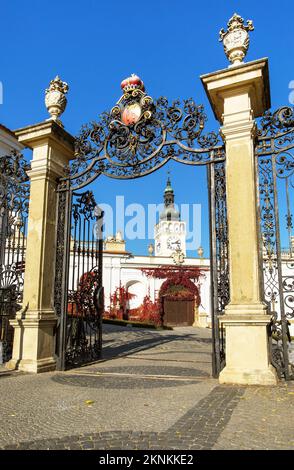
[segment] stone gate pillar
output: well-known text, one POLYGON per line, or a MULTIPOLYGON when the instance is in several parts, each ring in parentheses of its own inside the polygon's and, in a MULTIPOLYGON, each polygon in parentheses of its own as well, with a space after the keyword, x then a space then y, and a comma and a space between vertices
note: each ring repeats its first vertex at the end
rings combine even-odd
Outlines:
POLYGON ((256 126, 254 119, 270 107, 268 64, 267 58, 244 64, 242 63, 201 77, 204 86, 216 117, 222 125, 221 130, 226 145, 226 171, 230 280, 230 302, 220 320, 225 327, 226 333, 226 366, 222 371, 219 378, 221 383, 256 384, 268 385, 277 383, 275 370, 270 364, 268 347, 267 326, 270 320, 261 293, 261 272, 259 268, 259 240, 257 220, 256 174, 254 152, 254 141, 256 126))
MULTIPOLYGON (((13 359, 7 364, 7 368, 17 368, 24 371, 33 372, 40 372, 54 370, 56 365, 54 354, 55 349, 54 330, 56 323, 56 318, 53 306, 53 300, 57 218, 56 211, 57 200, 56 193, 57 179, 64 174, 64 167, 74 155, 74 138, 61 127, 60 123, 54 119, 14 131, 19 141, 25 146, 33 149, 33 156, 29 173, 31 183, 27 243, 25 259, 25 267, 23 309, 11 323, 14 329, 13 359)), ((57 116, 61 113, 57 112, 57 116)))

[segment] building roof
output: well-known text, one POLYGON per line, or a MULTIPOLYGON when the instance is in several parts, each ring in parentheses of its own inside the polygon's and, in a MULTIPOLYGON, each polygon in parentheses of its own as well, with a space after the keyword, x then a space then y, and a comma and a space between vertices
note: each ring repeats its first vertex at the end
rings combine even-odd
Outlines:
POLYGON ((17 139, 14 132, 10 129, 8 128, 4 125, 0 123, 0 129, 1 129, 6 132, 12 136, 17 140, 17 139))

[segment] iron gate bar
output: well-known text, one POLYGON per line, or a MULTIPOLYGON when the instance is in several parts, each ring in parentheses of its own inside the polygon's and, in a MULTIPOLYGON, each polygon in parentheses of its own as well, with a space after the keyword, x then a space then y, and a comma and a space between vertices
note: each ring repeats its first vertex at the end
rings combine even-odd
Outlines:
POLYGON ((98 344, 99 350, 102 354, 102 321, 104 310, 104 299, 103 276, 103 242, 104 220, 104 212, 100 210, 100 214, 96 214, 98 222, 98 237, 96 232, 96 236, 98 239, 98 282, 96 288, 94 292, 94 304, 96 309, 99 314, 99 322, 100 320, 99 329, 99 335, 98 344))
POLYGON ((69 187, 69 181, 67 184, 68 191, 58 192, 58 200, 57 209, 58 213, 57 238, 56 244, 57 248, 56 254, 55 283, 54 302, 57 319, 57 342, 56 346, 57 362, 57 370, 65 370, 66 366, 65 361, 66 335, 67 313, 66 315, 68 296, 69 262, 70 260, 70 239, 72 192, 69 187))
POLYGON ((271 157, 272 165, 273 178, 274 196, 274 215, 275 219, 276 239, 276 250, 278 273, 278 284, 280 296, 280 309, 281 319, 282 337, 282 341, 284 368, 283 372, 287 381, 290 377, 289 370, 289 362, 287 338, 287 320, 285 314, 285 307, 283 299, 282 265, 281 254, 280 229, 279 213, 278 196, 276 176, 276 164, 275 159, 273 153, 271 157))
POLYGON ((286 189, 286 193, 287 209, 287 213, 286 217, 287 221, 288 237, 288 239, 290 250, 290 258, 292 258, 293 254, 293 249, 291 241, 292 229, 293 228, 292 221, 292 215, 290 211, 290 205, 289 188, 289 184, 288 177, 285 181, 286 189))
POLYGON ((217 265, 216 242, 216 233, 215 220, 216 212, 214 195, 215 191, 215 184, 214 165, 207 167, 207 176, 209 199, 210 223, 210 253, 211 291, 214 295, 211 295, 212 326, 212 374, 216 379, 219 375, 221 368, 220 344, 219 321, 217 317, 218 307, 215 297, 215 293, 217 289, 217 265))

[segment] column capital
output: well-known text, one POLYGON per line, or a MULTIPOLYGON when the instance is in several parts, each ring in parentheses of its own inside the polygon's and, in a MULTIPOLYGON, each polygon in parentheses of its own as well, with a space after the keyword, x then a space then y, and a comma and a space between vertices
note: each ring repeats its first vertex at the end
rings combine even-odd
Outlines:
POLYGON ((33 149, 33 157, 31 163, 31 169, 29 173, 31 180, 42 178, 45 176, 56 179, 64 174, 64 167, 70 160, 74 158, 74 137, 66 131, 54 121, 50 120, 33 125, 18 129, 14 131, 20 143, 29 148, 33 149))
POLYGON ((224 119, 224 115, 231 114, 234 110, 243 111, 251 109, 253 113, 253 118, 261 116, 266 109, 270 108, 270 91, 268 65, 268 59, 265 58, 254 61, 201 76, 201 80, 217 120, 222 123, 224 119), (239 98, 246 95, 250 98, 250 103, 246 102, 246 99, 239 98), (231 109, 225 107, 227 103, 231 100, 231 109), (238 108, 233 97, 238 97, 238 108))
POLYGON ((46 121, 14 130, 14 133, 17 137, 19 142, 25 146, 33 149, 45 143, 51 141, 52 145, 54 143, 62 147, 65 152, 69 152, 71 154, 74 148, 74 137, 63 128, 54 121, 49 120, 46 121))

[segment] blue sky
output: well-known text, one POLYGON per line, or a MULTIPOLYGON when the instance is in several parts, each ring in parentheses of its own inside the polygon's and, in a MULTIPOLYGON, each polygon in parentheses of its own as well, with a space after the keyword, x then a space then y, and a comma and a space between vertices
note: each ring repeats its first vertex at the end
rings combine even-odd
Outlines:
MULTIPOLYGON (((0 77, 4 91, 4 101, 0 108, 0 122, 13 129, 39 122, 48 117, 44 103, 44 90, 57 73, 70 85, 67 109, 62 118, 66 129, 75 135, 82 124, 96 118, 99 113, 112 107, 120 96, 120 81, 134 72, 144 80, 148 93, 155 98, 163 94, 170 99, 193 97, 197 103, 204 103, 209 119, 209 129, 217 129, 218 125, 211 113, 199 76, 203 74, 227 67, 228 63, 218 39, 218 33, 235 11, 247 19, 253 19, 255 30, 251 35, 251 42, 247 61, 269 56, 272 104, 273 108, 289 102, 289 81, 294 80, 293 59, 293 23, 294 5, 292 1, 216 1, 198 2, 194 0, 150 0, 146 2, 139 1, 97 0, 9 0, 1 1, 1 58, 0 77)), ((136 202, 144 204, 161 202, 167 172, 166 168, 140 180, 119 182, 104 178, 97 179, 93 186, 98 201, 114 205, 115 195, 125 195, 125 204, 136 202)), ((209 248, 207 200, 205 170, 173 163, 170 167, 177 202, 202 204, 201 242, 207 255, 209 248)), ((128 248, 139 254, 146 254, 148 240, 129 241, 128 248)))

